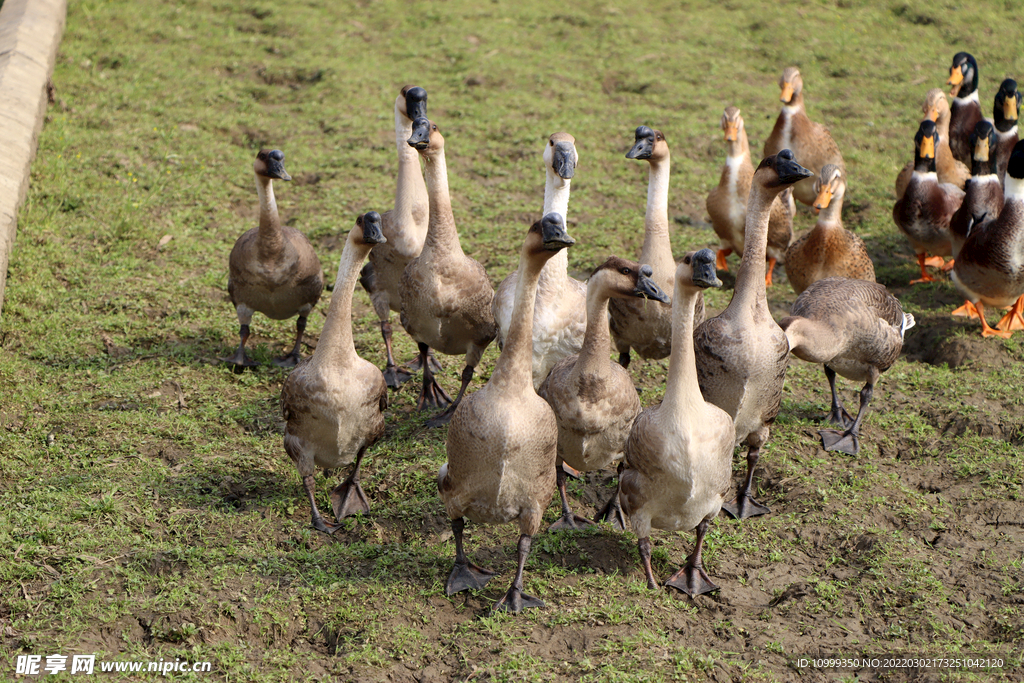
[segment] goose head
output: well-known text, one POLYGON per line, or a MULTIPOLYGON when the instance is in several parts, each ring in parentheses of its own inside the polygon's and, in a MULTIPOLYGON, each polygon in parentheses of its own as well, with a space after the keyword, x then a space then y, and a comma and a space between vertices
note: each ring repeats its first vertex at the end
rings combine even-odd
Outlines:
POLYGON ((559 213, 551 212, 532 225, 527 235, 524 248, 528 255, 541 257, 545 261, 559 251, 574 244, 575 240, 567 233, 564 219, 559 213))
POLYGON ((653 280, 653 270, 651 266, 641 264, 618 257, 612 256, 594 270, 590 277, 588 286, 602 287, 609 297, 620 298, 640 298, 649 299, 666 304, 670 303, 670 298, 653 280))
POLYGON ((544 150, 543 157, 547 168, 556 176, 565 180, 572 180, 578 161, 578 156, 575 145, 575 139, 572 135, 562 132, 556 132, 549 137, 548 143, 544 150))
POLYGON ((934 122, 926 118, 920 124, 915 136, 915 170, 923 172, 936 172, 935 162, 936 150, 939 140, 939 136, 934 122))
POLYGON ((669 150, 667 142, 664 136, 660 131, 641 125, 636 128, 634 146, 626 153, 626 158, 642 160, 661 160, 668 156, 669 150))
POLYGON ((994 173, 996 166, 996 158, 998 140, 995 128, 991 123, 985 120, 981 120, 976 125, 969 138, 972 152, 972 175, 978 176, 994 173))
POLYGON ((1000 88, 995 97, 993 112, 993 120, 997 129, 1001 132, 1006 132, 1017 125, 1022 96, 1018 90, 1016 81, 1008 78, 1001 83, 1000 88))
POLYGON ((788 149, 783 149, 775 155, 768 156, 763 159, 754 173, 754 180, 766 188, 776 189, 779 193, 788 186, 807 178, 811 177, 815 174, 802 166, 794 160, 793 153, 788 149))
POLYGON ((382 232, 382 220, 380 214, 375 211, 370 211, 357 217, 356 222, 356 228, 350 234, 357 244, 363 244, 371 246, 384 243, 387 241, 382 232))
POLYGON ((726 141, 737 141, 739 137, 739 133, 744 127, 744 120, 740 114, 740 110, 734 106, 729 106, 724 111, 721 121, 721 127, 724 132, 726 141))
POLYGON ((424 155, 429 155, 444 149, 444 139, 436 125, 424 116, 416 118, 413 122, 413 127, 412 134, 408 140, 408 144, 424 155))
POLYGON ((792 103, 793 99, 802 92, 802 78, 799 70, 795 67, 787 67, 783 71, 779 81, 780 92, 780 101, 787 105, 792 103))
POLYGON ((943 90, 939 88, 932 88, 926 95, 922 110, 926 118, 936 122, 944 115, 949 115, 949 105, 943 90))
POLYGON ((975 58, 967 52, 960 52, 954 55, 947 84, 953 86, 950 92, 951 96, 963 98, 976 91, 978 84, 978 67, 975 58))
POLYGON ((675 277, 678 284, 684 287, 695 287, 700 289, 719 288, 724 284, 717 276, 715 252, 710 249, 703 249, 698 251, 687 253, 677 265, 675 277))
POLYGON ((276 150, 260 150, 257 155, 253 165, 254 173, 258 176, 271 179, 278 179, 286 181, 290 181, 291 177, 284 168, 284 152, 276 150))
POLYGON ((822 169, 814 184, 814 190, 817 196, 813 204, 814 209, 821 210, 827 208, 835 196, 842 197, 845 190, 845 181, 841 170, 837 165, 827 164, 822 169))
POLYGON ((406 85, 401 90, 396 102, 399 112, 411 120, 427 116, 427 93, 424 88, 412 85, 406 85))

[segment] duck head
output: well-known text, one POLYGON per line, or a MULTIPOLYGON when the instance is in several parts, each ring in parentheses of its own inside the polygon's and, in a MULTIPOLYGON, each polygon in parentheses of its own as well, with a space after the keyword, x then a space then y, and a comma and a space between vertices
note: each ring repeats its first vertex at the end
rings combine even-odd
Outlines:
POLYGON ((784 69, 779 81, 779 86, 781 90, 780 97, 780 101, 787 105, 792 103, 795 97, 799 95, 802 91, 802 78, 799 70, 795 67, 788 67, 784 69))
POLYGON ((426 117, 418 117, 413 122, 413 127, 412 134, 408 140, 408 144, 413 147, 422 154, 429 154, 443 149, 444 145, 444 141, 443 137, 440 133, 437 126, 426 117))
POLYGON ((675 277, 678 283, 684 286, 696 287, 701 289, 718 288, 724 284, 717 276, 716 261, 716 253, 710 249, 703 249, 698 251, 687 253, 677 266, 675 277))
POLYGON ((836 195, 842 196, 845 186, 841 170, 838 166, 831 164, 827 164, 822 169, 814 184, 814 190, 817 196, 812 206, 819 211, 828 207, 836 195))
POLYGON ((380 214, 375 211, 370 211, 357 217, 356 222, 356 230, 352 231, 357 241, 369 245, 383 244, 387 241, 382 232, 382 220, 380 214))
POLYGON ((920 123, 919 128, 915 136, 915 171, 926 172, 935 172, 935 149, 940 139, 934 122, 927 119, 920 123))
POLYGON ((977 176, 995 173, 997 148, 998 140, 995 128, 990 122, 983 120, 977 123, 969 138, 972 152, 972 175, 977 176))
POLYGON ((606 288, 609 296, 617 298, 642 298, 654 300, 664 304, 670 303, 670 298, 653 280, 653 270, 651 266, 642 264, 618 257, 612 256, 594 270, 589 280, 597 286, 602 286, 606 288))
POLYGON ((926 95, 922 110, 926 118, 937 122, 941 115, 949 112, 949 106, 943 90, 939 88, 932 88, 926 95))
POLYGON ((666 139, 660 131, 641 125, 636 128, 634 145, 626 154, 626 159, 651 160, 663 159, 668 153, 668 147, 666 139))
POLYGON ((546 165, 555 175, 565 180, 572 180, 578 161, 578 156, 575 146, 575 140, 572 135, 562 132, 556 132, 549 137, 548 145, 544 149, 543 157, 546 165))
POLYGON ((401 90, 397 104, 400 112, 410 120, 414 120, 421 117, 427 117, 427 93, 424 88, 412 85, 406 85, 401 90))
POLYGON ((257 155, 253 165, 255 174, 266 178, 290 181, 291 177, 284 168, 284 152, 275 149, 273 150, 260 150, 257 155))
POLYGON ((1008 78, 1001 83, 1000 88, 995 97, 993 112, 993 119, 996 129, 1000 132, 1007 132, 1017 125, 1022 96, 1018 90, 1016 80, 1008 78))
POLYGON ((1008 162, 1007 171, 1004 181, 1004 195, 1005 199, 1015 199, 1019 201, 1024 201, 1024 139, 1017 142, 1012 151, 1008 162))
POLYGON ((766 188, 777 188, 780 192, 786 187, 802 180, 814 176, 813 172, 805 168, 795 161, 791 150, 783 149, 775 155, 765 157, 760 163, 754 175, 766 188))
POLYGON ((575 240, 567 233, 564 219, 558 212, 551 212, 532 225, 527 235, 525 247, 530 254, 546 253, 551 257, 557 252, 574 244, 575 240))
POLYGON ((951 96, 963 98, 977 90, 978 82, 978 67, 975 58, 967 52, 960 52, 954 55, 947 84, 953 86, 950 92, 951 96))
POLYGON ((726 141, 737 141, 739 137, 739 133, 744 127, 744 120, 740 114, 740 110, 734 106, 730 106, 725 109, 721 121, 721 127, 724 132, 726 141))

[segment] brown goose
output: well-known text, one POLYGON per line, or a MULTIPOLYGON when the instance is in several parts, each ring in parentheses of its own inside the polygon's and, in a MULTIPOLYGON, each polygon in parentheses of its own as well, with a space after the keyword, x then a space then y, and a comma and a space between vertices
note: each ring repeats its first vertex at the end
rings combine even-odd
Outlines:
POLYGON ((704 399, 726 411, 734 420, 736 446, 745 443, 748 447, 748 471, 735 502, 723 506, 734 517, 744 518, 769 512, 768 508, 756 502, 750 495, 760 449, 768 438, 770 425, 778 414, 789 349, 785 335, 772 318, 767 303, 764 276, 768 221, 772 201, 784 188, 812 175, 810 171, 793 161, 793 153, 786 149, 762 160, 754 175, 747 212, 745 249, 733 296, 726 310, 696 328, 694 340, 699 385, 704 399))
POLYGON ((950 147, 954 157, 965 164, 970 164, 971 151, 969 138, 976 125, 983 117, 978 91, 979 72, 977 62, 970 53, 960 52, 954 55, 947 84, 953 86, 950 94, 953 98, 949 131, 950 147))
POLYGON ((951 255, 952 249, 949 227, 952 217, 962 202, 964 192, 951 184, 939 183, 935 168, 935 147, 938 136, 934 122, 927 120, 921 122, 915 137, 915 161, 914 172, 903 196, 894 204, 893 217, 897 226, 907 237, 917 256, 921 272, 921 279, 911 280, 910 284, 935 280, 925 269, 926 265, 948 270, 952 265, 945 265, 942 256, 951 255), (932 259, 927 258, 928 253, 935 254, 932 259))
MULTIPOLYGON (((639 262, 651 266, 655 283, 665 291, 671 288, 676 265, 671 250, 668 215, 668 195, 671 160, 670 150, 663 134, 646 126, 638 126, 635 131, 635 144, 625 156, 629 159, 645 160, 649 162, 649 179, 645 223, 645 234, 639 262)), ((612 299, 609 304, 611 334, 619 355, 619 363, 627 368, 630 361, 630 350, 634 348, 643 359, 660 359, 669 356, 671 343, 671 305, 628 299, 612 299)), ((700 321, 704 319, 704 302, 701 294, 696 315, 700 321)))
MULTIPOLYGON (((578 354, 562 359, 552 370, 537 392, 554 410, 558 426, 558 464, 556 468, 556 483, 561 499, 563 517, 550 528, 572 528, 592 522, 571 513, 565 490, 566 473, 560 465, 565 462, 576 471, 593 471, 601 469, 621 459, 626 438, 641 405, 635 386, 627 370, 609 359, 611 343, 607 304, 611 298, 639 298, 668 303, 668 296, 651 280, 652 270, 649 266, 612 256, 590 275, 587 292, 587 327, 582 347, 578 354)), ((625 527, 616 495, 598 516, 620 529, 625 527)))
POLYGON ((419 409, 449 405, 447 410, 426 423, 428 427, 436 427, 447 423, 461 400, 485 349, 495 337, 496 329, 490 305, 494 292, 483 266, 462 252, 451 206, 444 150, 444 139, 435 125, 425 117, 415 119, 409 142, 425 160, 425 172, 429 201, 429 224, 427 236, 420 254, 406 266, 400 288, 402 325, 419 345, 421 366, 424 373, 423 386, 418 402, 419 409), (460 390, 454 402, 435 381, 427 355, 431 348, 449 355, 465 354, 466 358, 460 390))
POLYGON ((309 313, 317 303, 323 288, 323 272, 318 258, 307 238, 295 228, 281 224, 273 190, 273 179, 291 180, 283 165, 284 155, 280 150, 261 150, 257 155, 253 167, 260 204, 259 226, 242 234, 235 243, 229 258, 228 292, 240 324, 240 343, 234 355, 220 360, 243 368, 257 365, 246 355, 245 346, 250 333, 249 327, 253 313, 257 311, 274 320, 283 320, 297 315, 295 343, 291 352, 273 362, 282 367, 293 367, 300 359, 300 346, 309 313))
MULTIPOLYGON (((938 135, 938 141, 935 148, 936 170, 939 182, 952 184, 963 189, 971 174, 968 166, 953 157, 949 144, 950 109, 944 91, 938 88, 934 88, 928 91, 922 108, 925 118, 935 122, 938 135)), ((896 178, 896 199, 901 198, 913 174, 914 161, 909 161, 896 178)))
POLYGON ((359 483, 359 471, 364 452, 384 434, 383 412, 387 405, 387 388, 382 373, 376 366, 357 355, 352 337, 352 295, 362 262, 375 245, 384 243, 380 214, 372 211, 358 217, 355 228, 349 233, 340 261, 335 287, 320 338, 312 356, 301 363, 285 380, 281 397, 285 425, 284 448, 296 465, 311 505, 312 525, 317 530, 332 533, 340 527, 325 523, 316 505, 314 475, 316 468, 329 470, 356 462, 350 476, 330 493, 336 519, 369 510, 368 501, 359 483))
POLYGON ((814 207, 820 211, 816 224, 810 231, 795 241, 785 254, 785 268, 789 282, 798 295, 814 282, 828 277, 839 276, 871 281, 875 280, 874 268, 863 241, 855 234, 843 227, 841 214, 846 185, 842 172, 838 167, 831 164, 824 166, 814 186, 818 194, 814 207))
MULTIPOLYGON (((369 262, 361 272, 360 283, 369 294, 379 320, 386 353, 386 365, 383 373, 388 387, 395 388, 412 376, 396 366, 392 348, 391 311, 401 312, 400 284, 406 265, 420 253, 426 236, 428 220, 428 198, 418 153, 408 144, 414 119, 426 115, 427 93, 422 87, 408 85, 402 88, 394 103, 395 134, 398 158, 398 172, 394 208, 382 214, 382 231, 387 241, 370 252, 369 262)), ((440 371, 441 367, 431 353, 428 358, 435 370, 440 371)), ((419 369, 419 356, 408 366, 414 371, 419 369)))
MULTIPOLYGON (((727 158, 718 185, 710 191, 706 201, 706 207, 714 229, 722 244, 717 254, 717 268, 728 271, 726 257, 734 251, 742 254, 744 246, 743 234, 748 196, 754 169, 751 161, 744 121, 738 108, 730 106, 725 110, 721 122, 728 148, 727 158)), ((769 223, 767 255, 768 259, 766 285, 771 287, 774 268, 777 262, 782 260, 792 237, 792 224, 795 211, 791 188, 787 188, 773 203, 769 223)))
POLYGON ((880 373, 886 371, 897 359, 902 348, 905 331, 914 326, 914 316, 904 313, 898 300, 881 284, 842 277, 832 277, 815 282, 798 297, 791 310, 791 315, 779 322, 789 340, 791 353, 808 362, 823 364, 832 394, 832 405, 828 419, 843 431, 828 429, 819 431, 824 449, 855 455, 859 452, 859 427, 865 415, 880 373), (860 394, 860 408, 856 418, 852 419, 843 407, 836 391, 835 378, 837 373, 851 380, 866 382, 860 394))
POLYGON ((1000 88, 995 97, 993 112, 993 122, 997 138, 998 156, 997 172, 1000 182, 1004 180, 1009 157, 1018 140, 1018 119, 1022 96, 1018 90, 1016 81, 1008 78, 1001 83, 1000 88))
POLYGON ((696 529, 695 547, 686 564, 666 581, 666 585, 695 596, 718 589, 703 568, 701 555, 704 536, 709 524, 718 514, 731 487, 731 466, 735 435, 733 421, 725 411, 703 400, 698 382, 694 352, 694 304, 702 288, 722 286, 715 273, 715 255, 709 248, 685 256, 677 268, 673 302, 673 343, 664 400, 660 404, 647 409, 637 418, 626 442, 625 464, 619 480, 622 504, 638 537, 639 552, 649 588, 657 588, 651 564, 651 527, 673 531, 696 529))
POLYGON ((503 524, 515 520, 519 523, 518 567, 510 588, 492 609, 517 613, 525 608, 542 607, 543 601, 523 593, 523 573, 534 535, 539 531, 544 511, 550 501, 554 486, 558 433, 555 416, 549 405, 534 391, 532 379, 532 325, 538 281, 544 262, 575 241, 565 232, 563 217, 553 212, 531 226, 521 251, 515 307, 508 336, 490 379, 483 388, 467 397, 455 412, 448 429, 447 442, 448 462, 441 468, 438 478, 439 493, 452 522, 456 551, 455 563, 446 584, 446 595, 484 586, 494 573, 468 562, 463 546, 464 517, 482 524, 503 524))
MULTIPOLYGON (((764 147, 764 156, 774 155, 783 149, 790 149, 796 158, 810 170, 817 175, 826 164, 838 165, 845 177, 845 165, 838 147, 826 127, 807 118, 802 91, 802 76, 796 67, 787 67, 783 72, 779 82, 783 107, 774 127, 764 147)), ((793 197, 806 205, 812 205, 816 198, 812 179, 808 179, 793 186, 793 197)))

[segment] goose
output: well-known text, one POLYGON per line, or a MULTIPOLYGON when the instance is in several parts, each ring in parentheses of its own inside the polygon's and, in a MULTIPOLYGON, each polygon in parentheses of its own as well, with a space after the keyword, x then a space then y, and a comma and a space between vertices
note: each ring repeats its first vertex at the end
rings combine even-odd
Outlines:
POLYGON ((780 325, 788 338, 791 353, 804 361, 823 364, 831 389, 832 403, 828 420, 842 429, 824 429, 819 432, 825 450, 857 455, 859 451, 859 429, 880 374, 893 365, 902 350, 905 332, 916 324, 913 315, 903 312, 900 302, 881 284, 842 277, 832 277, 816 281, 798 297, 791 310, 791 315, 782 319, 780 325), (852 419, 843 407, 837 393, 835 384, 836 374, 865 384, 860 393, 860 407, 856 418, 852 419))
POLYGON ((1007 77, 1001 84, 1000 88, 995 97, 993 112, 993 122, 998 142, 998 159, 997 172, 1000 182, 1004 180, 1009 157, 1018 139, 1018 119, 1022 98, 1022 94, 1018 91, 1016 81, 1007 77))
POLYGON ((290 353, 274 361, 279 367, 292 367, 300 360, 300 347, 309 314, 318 301, 323 288, 323 273, 319 260, 308 239, 299 231, 280 222, 273 187, 273 179, 288 181, 292 179, 284 167, 284 154, 279 150, 259 150, 253 165, 260 205, 259 226, 242 234, 235 243, 229 257, 228 292, 240 325, 240 343, 234 355, 219 360, 234 364, 237 368, 252 367, 258 364, 246 355, 245 346, 249 336, 252 314, 257 311, 274 320, 283 320, 297 315, 295 343, 290 353))
POLYGON ((842 169, 832 164, 824 166, 814 185, 817 195, 814 205, 820 212, 815 226, 792 244, 785 254, 785 268, 788 280, 796 293, 800 294, 813 282, 832 276, 840 276, 875 282, 873 264, 860 237, 843 227, 841 214, 846 185, 842 169))
POLYGON ((796 163, 790 150, 784 149, 777 154, 763 159, 754 174, 747 211, 745 248, 732 299, 722 313, 698 326, 693 336, 699 385, 705 400, 725 410, 735 422, 735 446, 745 443, 748 447, 747 474, 734 502, 725 504, 724 509, 735 517, 744 518, 769 512, 768 508, 755 501, 750 494, 761 447, 768 438, 769 428, 779 411, 789 349, 785 335, 772 318, 767 304, 764 274, 768 224, 772 201, 784 188, 811 176, 812 172, 796 163))
MULTIPOLYGON (((817 175, 826 164, 838 166, 845 176, 845 166, 841 152, 825 126, 811 121, 806 114, 802 89, 803 85, 801 73, 796 67, 787 67, 783 72, 779 82, 783 106, 772 132, 765 143, 764 150, 765 157, 777 154, 782 149, 790 149, 796 158, 810 170, 817 175)), ((793 197, 805 205, 813 205, 816 198, 813 181, 809 178, 793 186, 793 197)))
POLYGON ((953 86, 950 95, 954 98, 950 107, 951 113, 949 135, 950 148, 954 157, 965 164, 970 164, 971 151, 969 138, 976 125, 983 117, 978 91, 979 71, 975 58, 967 52, 960 52, 954 55, 947 84, 953 86))
MULTIPOLYGON (((936 170, 939 182, 952 184, 963 189, 971 174, 969 167, 953 157, 949 144, 950 109, 944 91, 938 88, 932 88, 926 95, 922 110, 926 118, 935 122, 939 138, 935 148, 936 170)), ((896 199, 901 198, 912 176, 914 168, 914 160, 907 162, 896 178, 896 199)))
POLYGON ((920 123, 915 139, 915 161, 914 172, 904 194, 893 206, 893 218, 897 226, 907 237, 916 253, 921 272, 921 279, 911 280, 910 284, 936 280, 924 270, 926 266, 940 267, 946 270, 953 266, 944 264, 942 256, 951 255, 952 249, 949 227, 952 216, 962 203, 964 191, 951 184, 939 182, 936 175, 935 148, 938 136, 934 122, 927 119, 920 123), (928 253, 934 254, 934 258, 927 258, 928 253))
POLYGON ((554 486, 558 433, 555 415, 549 405, 534 391, 532 380, 532 327, 538 281, 544 262, 575 242, 565 231, 564 221, 558 213, 550 213, 530 227, 521 250, 519 276, 511 327, 489 381, 456 409, 449 425, 446 446, 448 460, 438 474, 438 491, 451 520, 456 549, 455 563, 446 583, 446 595, 484 586, 494 573, 469 562, 462 543, 465 518, 481 524, 503 524, 515 520, 519 523, 518 566, 512 584, 492 610, 517 613, 526 608, 543 607, 543 601, 523 593, 523 573, 534 536, 539 530, 544 510, 550 501, 554 486))
POLYGON ((449 194, 443 137, 435 124, 425 117, 419 117, 414 122, 409 144, 415 147, 425 162, 425 174, 429 200, 429 223, 427 235, 420 255, 409 262, 403 274, 400 287, 402 325, 418 344, 423 372, 423 386, 418 402, 419 409, 449 406, 445 411, 427 422, 428 428, 447 424, 463 396, 485 349, 495 337, 496 327, 490 305, 494 291, 482 264, 463 253, 456 228, 449 194), (466 354, 460 390, 454 402, 436 382, 427 357, 431 348, 449 355, 466 354))
POLYGON ((698 382, 693 341, 695 301, 703 288, 722 286, 715 273, 715 254, 708 248, 685 256, 676 271, 673 300, 673 341, 665 394, 662 402, 643 411, 630 430, 625 449, 625 464, 619 480, 622 505, 638 538, 639 553, 649 589, 657 588, 651 564, 651 527, 673 531, 695 529, 695 546, 685 565, 669 578, 664 584, 694 596, 718 589, 702 566, 702 547, 707 528, 717 515, 731 486, 734 425, 728 413, 712 403, 704 402, 698 382))
POLYGON ((997 336, 1008 338, 1014 330, 1024 329, 1024 141, 1017 141, 1007 166, 1007 174, 1005 178, 1003 207, 996 218, 979 229, 972 229, 960 250, 950 277, 958 289, 975 307, 982 325, 982 336, 997 336), (995 329, 990 328, 985 319, 984 306, 1006 307, 1012 304, 1013 308, 1000 320, 995 329))
MULTIPOLYGON (((611 298, 641 298, 668 304, 669 298, 652 280, 653 271, 649 266, 612 256, 595 269, 588 280, 586 313, 587 323, 585 339, 578 355, 569 356, 556 364, 537 392, 554 410, 558 427, 558 464, 556 468, 556 485, 561 498, 562 516, 551 529, 570 528, 590 524, 589 520, 572 514, 566 495, 566 473, 561 465, 565 461, 575 472, 599 470, 621 459, 626 438, 641 405, 635 386, 627 370, 610 360, 611 343, 607 304, 611 298)), ((625 529, 617 494, 598 516, 621 529, 625 529)))
MULTIPOLYGON (((379 321, 386 354, 386 364, 383 373, 388 386, 394 389, 413 376, 396 366, 392 346, 391 310, 400 313, 401 305, 399 290, 402 276, 407 264, 420 253, 426 236, 428 220, 428 198, 418 153, 408 144, 414 119, 426 115, 427 93, 422 87, 406 85, 401 90, 394 103, 395 134, 398 158, 398 172, 394 208, 382 214, 382 231, 387 241, 370 252, 369 262, 361 270, 360 282, 369 295, 379 321)), ((429 353, 428 360, 437 372, 442 368, 433 355, 429 353)), ((407 366, 414 372, 419 369, 419 356, 407 366)))
MULTIPOLYGON (((671 288, 675 265, 670 243, 668 213, 668 195, 671 161, 669 147, 663 133, 645 126, 638 126, 635 131, 635 144, 626 155, 627 159, 645 160, 649 162, 649 179, 645 223, 645 234, 639 262, 652 266, 652 280, 665 291, 671 288)), ((669 355, 671 343, 671 306, 632 299, 615 299, 609 301, 611 335, 619 354, 619 363, 627 368, 630 361, 630 350, 635 349, 644 359, 662 359, 669 355)), ((698 301, 696 317, 701 321, 704 317, 704 303, 702 295, 698 301)))
MULTIPOLYGON (((744 121, 738 108, 731 106, 725 109, 721 122, 728 148, 727 158, 718 185, 710 191, 706 201, 706 207, 714 229, 721 241, 721 247, 717 253, 717 269, 728 271, 726 257, 735 251, 742 254, 744 246, 743 235, 747 201, 754 169, 751 161, 748 141, 744 121)), ((792 225, 795 208, 791 188, 787 188, 773 203, 770 217, 767 254, 768 258, 766 286, 771 286, 774 268, 777 262, 782 260, 792 237, 792 225)))
MULTIPOLYGON (((586 313, 587 285, 569 276, 567 250, 559 252, 546 263, 541 274, 535 308, 533 330, 534 338, 533 375, 534 387, 538 388, 557 362, 580 351, 587 323, 586 313)), ((555 211, 566 218, 571 183, 578 160, 575 139, 567 133, 559 132, 551 135, 544 148, 543 157, 546 173, 546 180, 543 216, 555 211)), ((518 275, 517 269, 503 280, 496 291, 492 304, 492 310, 497 326, 497 341, 500 349, 510 327, 518 275)))
POLYGON ((364 452, 384 434, 384 412, 388 402, 387 388, 381 371, 373 364, 357 355, 352 336, 352 299, 361 264, 374 246, 384 243, 381 216, 374 210, 358 217, 355 228, 348 235, 339 265, 336 282, 320 338, 313 354, 290 373, 282 388, 281 401, 285 422, 284 448, 297 467, 311 506, 312 526, 319 531, 333 534, 340 526, 326 524, 316 506, 314 476, 316 468, 329 470, 356 462, 349 477, 330 493, 336 519, 360 512, 369 512, 369 504, 359 482, 359 472, 364 452))

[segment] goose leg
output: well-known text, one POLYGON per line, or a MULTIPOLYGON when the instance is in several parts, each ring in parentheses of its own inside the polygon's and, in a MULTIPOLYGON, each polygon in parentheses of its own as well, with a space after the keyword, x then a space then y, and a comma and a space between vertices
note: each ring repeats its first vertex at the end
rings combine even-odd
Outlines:
POLYGON ((332 525, 325 522, 317 507, 315 500, 315 487, 314 476, 311 474, 303 477, 303 485, 311 506, 312 525, 314 529, 330 534, 332 534, 341 527, 338 525, 332 525))
POLYGON ((307 316, 301 315, 297 318, 296 327, 296 336, 294 345, 292 351, 286 355, 274 360, 273 363, 279 367, 293 367, 297 365, 301 358, 300 353, 301 342, 307 322, 307 316))
POLYGON ((433 372, 427 359, 429 349, 424 343, 418 343, 421 366, 423 370, 423 387, 417 403, 418 410, 425 410, 445 407, 451 403, 451 398, 434 379, 433 372))
MULTIPOLYGON (((611 498, 601 510, 596 517, 596 521, 608 521, 616 530, 623 531, 626 527, 626 523, 619 496, 619 487, 616 485, 616 490, 611 498)), ((620 462, 617 471, 617 475, 620 479, 624 466, 623 462, 620 462)))
POLYGON ((456 556, 454 565, 446 583, 446 595, 450 596, 464 590, 483 588, 495 572, 478 566, 470 562, 464 553, 463 534, 465 523, 464 518, 460 517, 452 520, 451 524, 456 546, 456 556))
POLYGON ((686 565, 674 574, 667 580, 665 585, 679 590, 691 596, 695 596, 719 590, 719 586, 715 585, 703 568, 701 555, 704 537, 708 527, 708 520, 704 519, 696 526, 696 541, 693 553, 688 557, 686 565))
POLYGON ((340 520, 345 517, 360 513, 368 513, 370 509, 367 498, 359 482, 359 471, 365 448, 358 453, 352 473, 345 481, 333 489, 330 496, 336 519, 340 520))
MULTIPOLYGON (((926 259, 925 253, 919 253, 917 256, 921 272, 921 278, 910 280, 911 285, 923 282, 932 282, 936 279, 929 274, 925 271, 926 265, 934 265, 934 259, 937 258, 941 261, 941 257, 932 257, 932 259, 926 259), (933 261, 930 263, 927 261, 933 261)), ((941 262, 938 266, 942 266, 941 262)))
POLYGON ((658 584, 654 577, 651 561, 651 543, 650 538, 647 537, 638 539, 638 548, 641 561, 647 580, 647 587, 652 590, 658 589, 658 584))
POLYGON ((243 369, 246 367, 254 367, 258 364, 248 357, 245 351, 245 347, 250 334, 250 329, 248 324, 241 324, 239 332, 240 342, 235 354, 229 357, 218 358, 220 361, 233 364, 239 369, 243 369))
POLYGON ((570 529, 574 530, 593 525, 593 521, 577 515, 573 514, 568 502, 566 488, 567 474, 564 469, 560 466, 563 463, 556 463, 556 484, 561 500, 562 513, 560 519, 551 525, 547 531, 570 529))
POLYGON ((824 370, 830 385, 832 400, 830 413, 827 418, 830 423, 844 429, 854 420, 842 405, 836 387, 836 372, 824 364, 824 370))
POLYGON ((406 371, 398 368, 395 362, 392 345, 392 327, 389 321, 381 321, 380 325, 381 329, 381 333, 386 347, 386 366, 383 374, 386 384, 389 388, 396 389, 403 383, 411 379, 412 373, 406 371))
POLYGON ((1006 332, 1010 332, 1018 330, 1024 330, 1024 295, 1021 295, 1013 305, 1010 310, 996 325, 996 329, 1006 332))
POLYGON ((733 253, 733 248, 724 248, 717 251, 716 262, 716 269, 728 272, 728 267, 726 259, 727 256, 733 253))
POLYGON ((757 502, 751 495, 754 474, 759 457, 760 443, 756 446, 749 446, 747 458, 748 470, 743 484, 739 487, 736 500, 723 504, 722 508, 734 518, 741 519, 766 514, 770 512, 769 508, 757 502))
POLYGON ((493 607, 492 612, 507 611, 516 614, 527 608, 536 608, 545 607, 544 602, 537 598, 526 594, 522 592, 523 584, 523 574, 526 561, 529 555, 532 543, 532 537, 523 533, 520 537, 517 549, 518 559, 518 567, 513 581, 507 592, 493 607))
POLYGON ((1013 332, 994 328, 989 326, 985 317, 984 308, 984 304, 979 300, 975 305, 978 313, 982 328, 982 336, 984 337, 997 336, 1003 338, 1010 338, 1013 332))
POLYGON ((429 428, 435 428, 449 423, 454 413, 461 401, 467 388, 471 381, 474 374, 474 368, 471 366, 466 366, 463 371, 461 378, 461 386, 456 398, 444 412, 428 420, 425 425, 429 428))
POLYGON ((859 426, 867 410, 868 405, 872 397, 874 384, 877 380, 878 370, 873 370, 871 380, 865 385, 860 394, 860 407, 857 417, 845 431, 827 429, 818 431, 825 451, 833 451, 845 453, 849 455, 857 455, 859 451, 859 426))

